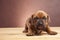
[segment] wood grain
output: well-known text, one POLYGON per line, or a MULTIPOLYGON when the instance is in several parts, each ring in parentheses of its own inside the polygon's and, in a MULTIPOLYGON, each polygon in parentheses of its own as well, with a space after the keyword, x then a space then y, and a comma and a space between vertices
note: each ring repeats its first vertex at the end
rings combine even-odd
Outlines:
POLYGON ((48 35, 47 33, 42 35, 36 36, 26 36, 24 32, 23 34, 22 32, 24 28, 0 28, 0 40, 60 40, 60 27, 51 27, 52 30, 58 32, 58 34, 56 35, 48 35))

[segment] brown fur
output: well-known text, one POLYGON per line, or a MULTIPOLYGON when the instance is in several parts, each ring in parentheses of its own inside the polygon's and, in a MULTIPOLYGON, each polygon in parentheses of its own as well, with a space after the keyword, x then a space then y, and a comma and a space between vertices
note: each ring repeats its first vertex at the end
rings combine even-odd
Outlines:
MULTIPOLYGON (((33 14, 32 15, 30 18, 28 18, 25 24, 25 30, 22 32, 27 33, 26 35, 28 36, 37 35, 41 34, 42 31, 44 31, 51 35, 56 35, 58 33, 50 30, 52 29, 49 28, 49 22, 50 18, 46 12, 42 11, 38 10, 40 11, 38 11, 33 14), (37 21, 36 20, 32 20, 35 18, 38 17, 39 19, 43 19, 44 20, 42 20, 44 24, 44 29, 43 26, 39 28, 41 30, 37 30, 36 25, 37 21), (47 19, 44 19, 42 18, 45 17, 47 19)), ((39 26, 40 26, 40 25, 39 24, 39 26)))

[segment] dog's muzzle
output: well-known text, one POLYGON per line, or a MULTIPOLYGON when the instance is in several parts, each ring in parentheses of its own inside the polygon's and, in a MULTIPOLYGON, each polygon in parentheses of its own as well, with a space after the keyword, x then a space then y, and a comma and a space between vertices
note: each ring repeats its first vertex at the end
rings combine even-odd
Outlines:
POLYGON ((44 29, 44 25, 45 27, 43 20, 41 19, 37 19, 36 27, 39 31, 40 30, 44 29))
POLYGON ((36 26, 43 25, 43 21, 41 19, 37 19, 37 21, 36 26))

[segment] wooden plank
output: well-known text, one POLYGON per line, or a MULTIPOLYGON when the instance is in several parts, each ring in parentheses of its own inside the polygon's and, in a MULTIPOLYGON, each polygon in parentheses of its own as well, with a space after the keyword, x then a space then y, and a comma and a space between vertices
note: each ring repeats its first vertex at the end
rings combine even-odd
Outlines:
POLYGON ((60 27, 51 27, 51 30, 58 32, 58 34, 56 35, 52 35, 44 34, 40 36, 26 36, 24 32, 23 34, 22 32, 24 28, 0 28, 0 40, 60 40, 60 27))

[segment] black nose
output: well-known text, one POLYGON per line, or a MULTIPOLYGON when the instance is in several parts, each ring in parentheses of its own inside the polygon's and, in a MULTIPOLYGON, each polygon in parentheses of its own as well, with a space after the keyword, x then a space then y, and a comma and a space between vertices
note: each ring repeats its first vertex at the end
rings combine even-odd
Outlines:
POLYGON ((38 23, 41 25, 44 23, 40 22, 38 23))
POLYGON ((39 19, 38 21, 37 19, 37 24, 43 24, 43 21, 39 19))
POLYGON ((36 26, 38 26, 43 25, 43 24, 42 20, 37 20, 37 22, 36 26))

